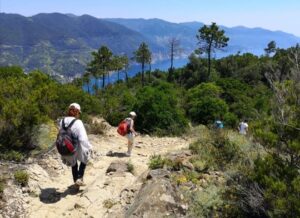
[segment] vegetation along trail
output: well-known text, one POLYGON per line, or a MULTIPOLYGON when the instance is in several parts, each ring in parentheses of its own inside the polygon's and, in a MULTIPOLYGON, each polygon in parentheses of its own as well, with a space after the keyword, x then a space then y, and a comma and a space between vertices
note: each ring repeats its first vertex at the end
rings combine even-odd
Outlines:
POLYGON ((86 186, 80 188, 79 192, 69 187, 72 183, 71 170, 60 162, 58 154, 49 154, 45 160, 48 164, 47 168, 54 168, 49 171, 39 167, 35 164, 28 166, 31 180, 29 185, 38 187, 36 191, 36 196, 29 195, 23 202, 27 202, 25 209, 27 217, 107 217, 111 212, 122 208, 123 201, 121 193, 128 187, 134 187, 138 188, 141 184, 139 178, 148 168, 147 164, 151 155, 158 154, 164 154, 168 152, 188 147, 189 141, 182 138, 175 138, 167 137, 161 138, 145 136, 140 136, 136 138, 136 144, 131 157, 122 156, 127 148, 126 143, 126 139, 117 134, 116 128, 109 126, 104 136, 89 135, 90 140, 94 147, 93 159, 87 167, 85 178, 86 186), (115 172, 105 173, 112 162, 117 162, 121 165, 129 162, 133 167, 133 173, 129 172, 115 172), (53 169, 56 168, 53 175, 53 169))

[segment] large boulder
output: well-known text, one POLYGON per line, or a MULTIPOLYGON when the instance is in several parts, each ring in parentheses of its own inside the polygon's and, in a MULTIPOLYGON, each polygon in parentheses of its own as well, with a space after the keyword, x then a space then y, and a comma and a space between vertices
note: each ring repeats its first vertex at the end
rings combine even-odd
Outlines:
POLYGON ((179 191, 177 190, 176 186, 172 185, 168 175, 164 170, 157 170, 154 172, 149 172, 148 179, 142 187, 135 198, 134 202, 128 209, 125 214, 125 217, 131 218, 138 217, 148 218, 167 217, 184 217, 186 213, 187 208, 180 197, 179 191), (161 171, 161 176, 158 175, 161 171))

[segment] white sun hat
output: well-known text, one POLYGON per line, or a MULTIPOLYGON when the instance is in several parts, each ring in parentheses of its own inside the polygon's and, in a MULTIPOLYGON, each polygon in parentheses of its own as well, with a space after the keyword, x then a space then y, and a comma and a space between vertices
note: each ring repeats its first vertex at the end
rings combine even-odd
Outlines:
POLYGON ((77 103, 74 103, 70 104, 69 108, 73 107, 74 108, 78 110, 80 111, 78 112, 81 112, 81 108, 79 104, 77 103))
POLYGON ((137 116, 135 112, 133 111, 132 111, 128 114, 131 116, 137 117, 135 116, 137 116))

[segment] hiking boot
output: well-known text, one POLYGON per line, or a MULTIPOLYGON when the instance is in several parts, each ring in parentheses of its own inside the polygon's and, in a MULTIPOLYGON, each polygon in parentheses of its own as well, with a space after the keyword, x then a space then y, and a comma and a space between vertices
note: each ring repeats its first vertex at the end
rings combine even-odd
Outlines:
POLYGON ((83 181, 83 179, 77 179, 75 183, 77 186, 85 186, 86 185, 83 181))
POLYGON ((131 155, 131 153, 127 152, 125 154, 126 157, 130 157, 131 155))

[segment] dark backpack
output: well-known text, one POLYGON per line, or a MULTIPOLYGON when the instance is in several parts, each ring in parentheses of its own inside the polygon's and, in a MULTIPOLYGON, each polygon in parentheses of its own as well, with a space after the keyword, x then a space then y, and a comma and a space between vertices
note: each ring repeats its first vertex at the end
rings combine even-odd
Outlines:
POLYGON ((64 156, 71 155, 73 155, 77 150, 79 142, 77 137, 72 133, 71 128, 77 119, 73 119, 70 124, 66 127, 65 125, 64 118, 62 121, 62 127, 59 132, 57 136, 56 142, 56 146, 59 153, 64 156))

